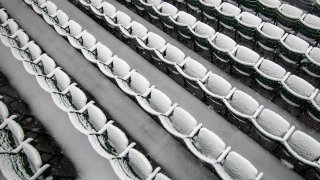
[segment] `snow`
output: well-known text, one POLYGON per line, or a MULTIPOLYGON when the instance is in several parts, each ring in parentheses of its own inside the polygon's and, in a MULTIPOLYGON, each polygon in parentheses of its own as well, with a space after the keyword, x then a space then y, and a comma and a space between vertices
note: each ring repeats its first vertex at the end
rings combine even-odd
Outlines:
POLYGON ((221 138, 211 131, 205 128, 201 128, 197 136, 194 137, 194 145, 197 147, 198 151, 199 151, 207 157, 211 159, 217 159, 224 150, 226 147, 225 143, 220 139, 221 138))
POLYGON ((117 153, 122 153, 127 147, 129 143, 129 141, 124 132, 122 131, 117 127, 113 125, 109 125, 107 129, 107 140, 110 145, 115 149, 117 153))
POLYGON ((117 76, 122 77, 126 76, 129 72, 130 71, 130 67, 123 59, 116 57, 115 56, 112 62, 112 67, 111 67, 113 74, 117 76))
POLYGON ((308 24, 313 26, 319 29, 320 27, 320 18, 314 15, 310 14, 306 14, 305 19, 304 17, 304 21, 308 24))
POLYGON ((185 59, 185 54, 178 48, 170 44, 167 44, 167 47, 164 53, 165 53, 164 58, 168 60, 173 62, 180 63, 185 59))
POLYGON ((221 5, 221 9, 220 9, 221 11, 231 15, 235 15, 236 16, 240 14, 241 13, 241 9, 234 5, 230 3, 223 2, 221 5))
POLYGON ((206 86, 208 90, 214 94, 222 96, 226 96, 230 91, 232 87, 232 85, 226 80, 222 77, 218 75, 214 74, 210 74, 209 78, 208 78, 206 86))
POLYGON ((1 169, 3 174, 7 179, 20 180, 23 178, 25 179, 29 179, 30 177, 26 171, 25 168, 25 163, 26 163, 24 154, 18 154, 14 155, 6 154, 1 154, 0 157, 0 169, 1 169))
POLYGON ((320 93, 318 93, 318 95, 314 98, 316 99, 314 99, 317 105, 320 106, 320 93))
POLYGON ((202 22, 198 22, 195 28, 194 29, 195 32, 203 36, 206 36, 210 38, 211 37, 215 34, 215 30, 210 26, 202 22))
POLYGON ((207 70, 202 64, 197 61, 190 58, 186 59, 186 62, 184 66, 184 72, 188 75, 192 77, 201 79, 206 75, 207 71, 207 70))
POLYGON ((161 173, 158 173, 155 178, 155 180, 170 180, 168 177, 161 173))
POLYGON ((68 25, 70 32, 68 33, 72 36, 76 36, 78 35, 82 32, 82 28, 81 25, 80 25, 76 22, 72 20, 70 20, 68 25))
POLYGON ((277 0, 260 0, 263 2, 266 4, 267 4, 274 7, 279 7, 281 5, 281 1, 277 0))
POLYGON ((57 10, 57 6, 53 3, 51 1, 47 1, 45 6, 47 9, 47 14, 51 15, 55 13, 57 10))
POLYGON ((288 143, 293 150, 298 154, 304 158, 311 161, 318 161, 320 157, 320 143, 316 140, 303 132, 299 131, 295 131, 290 138, 289 137, 288 143))
POLYGON ((128 162, 130 166, 137 175, 142 179, 147 179, 148 177, 152 172, 152 167, 150 163, 146 157, 141 153, 138 151, 134 149, 130 149, 128 155, 128 162))
POLYGON ((261 17, 260 19, 259 17, 252 14, 248 12, 242 12, 242 16, 241 16, 240 20, 247 24, 253 25, 257 27, 262 23, 261 17))
POLYGON ((224 161, 223 166, 225 171, 231 178, 232 179, 242 180, 255 179, 258 174, 258 172, 256 168, 251 164, 252 163, 237 153, 233 151, 231 151, 226 158, 225 163, 224 161))
POLYGON ((252 50, 244 46, 240 45, 235 53, 235 57, 241 61, 254 64, 255 63, 260 59, 260 58, 259 54, 252 50))
POLYGON ((308 49, 309 45, 309 43, 302 39, 296 36, 289 34, 285 40, 284 41, 287 45, 295 50, 300 51, 306 51, 308 49))
POLYGON ((131 75, 130 80, 131 80, 130 84, 130 88, 135 92, 139 94, 143 94, 144 93, 149 89, 150 83, 144 76, 136 72, 133 72, 131 75))
POLYGON ((183 11, 181 11, 177 14, 179 14, 176 20, 177 22, 185 24, 190 26, 194 25, 197 21, 197 19, 193 16, 190 14, 183 11))
POLYGON ((107 16, 111 16, 115 14, 117 10, 113 5, 109 3, 104 1, 102 4, 103 9, 103 13, 107 15, 107 16))
POLYGON ((159 50, 163 48, 164 47, 166 43, 165 39, 160 36, 159 35, 152 32, 149 32, 147 40, 147 43, 145 43, 149 46, 147 47, 155 48, 159 50))
POLYGON ((159 90, 158 89, 154 89, 151 91, 151 95, 149 99, 150 104, 151 108, 152 108, 158 112, 164 113, 168 111, 172 104, 172 102, 168 96, 159 90))
POLYGON ((310 52, 309 54, 311 58, 317 62, 319 62, 320 64, 320 48, 316 47, 314 47, 310 52))
POLYGON ((163 14, 168 14, 173 16, 173 15, 177 14, 178 10, 176 7, 169 3, 165 2, 164 2, 160 5, 162 6, 160 10, 160 12, 165 13, 163 14))
POLYGON ((204 0, 205 3, 215 6, 219 6, 222 2, 222 0, 204 0))
POLYGON ((285 76, 286 72, 286 71, 283 67, 272 61, 266 59, 265 58, 261 64, 260 63, 259 69, 260 71, 269 76, 276 78, 281 79, 285 76))
POLYGON ((6 12, 5 11, 0 9, 0 24, 2 24, 8 20, 8 16, 6 12))
POLYGON ((302 96, 308 97, 311 96, 314 91, 315 91, 315 87, 313 86, 309 83, 303 79, 295 75, 290 75, 288 79, 285 82, 286 85, 292 90, 298 94, 302 96))
POLYGON ((64 25, 68 22, 69 18, 63 11, 59 10, 58 9, 56 16, 58 20, 58 24, 62 26, 63 25, 64 25))
POLYGON ((102 110, 95 105, 91 104, 88 107, 87 112, 88 110, 88 118, 89 123, 93 126, 96 131, 98 131, 107 123, 107 119, 105 115, 102 110))
POLYGON ((276 136, 283 137, 289 129, 290 128, 290 124, 282 117, 278 114, 268 109, 263 109, 261 113, 259 115, 256 120, 259 125, 265 130, 271 134, 276 136))
POLYGON ((151 4, 156 7, 160 5, 162 1, 163 0, 146 0, 147 3, 151 4))
POLYGON ((83 31, 81 36, 83 40, 83 44, 82 46, 88 49, 90 49, 96 44, 96 40, 94 36, 90 33, 86 32, 88 31, 83 31))
POLYGON ((304 12, 300 9, 294 6, 287 4, 283 4, 282 8, 281 9, 282 12, 287 15, 291 16, 295 18, 300 18, 303 13, 304 12))
POLYGON ((16 121, 12 120, 7 120, 7 123, 10 130, 13 136, 13 137, 17 144, 20 144, 24 139, 24 130, 22 128, 16 121))
POLYGON ((24 144, 23 146, 23 150, 26 155, 31 166, 34 172, 42 166, 42 162, 41 157, 37 149, 35 149, 32 145, 28 144, 24 144), (36 169, 33 169, 34 168, 36 169))
POLYGON ((171 122, 174 128, 180 133, 185 135, 189 135, 197 125, 197 122, 191 114, 185 110, 177 106, 170 117, 171 122))
POLYGON ((142 38, 146 35, 148 31, 146 27, 140 23, 135 21, 132 21, 131 28, 131 35, 135 36, 135 35, 140 38, 142 38))
POLYGON ((236 45, 237 43, 231 38, 226 35, 219 33, 213 41, 214 44, 218 47, 227 51, 231 51, 236 45))
POLYGON ((116 23, 120 24, 125 27, 127 27, 131 22, 132 21, 130 16, 129 16, 125 13, 121 11, 117 11, 116 14, 116 23))
POLYGON ((110 49, 104 45, 100 43, 98 43, 96 48, 97 54, 97 59, 103 62, 104 63, 108 61, 112 56, 112 53, 110 49))
POLYGON ((259 104, 254 98, 247 94, 239 90, 236 90, 233 95, 231 99, 229 101, 232 107, 236 109, 238 111, 244 114, 251 115, 253 115, 256 111, 259 106, 259 104))
POLYGON ((265 23, 261 29, 261 31, 270 36, 277 38, 281 38, 284 34, 285 33, 283 29, 279 27, 277 27, 277 26, 270 23, 265 23))

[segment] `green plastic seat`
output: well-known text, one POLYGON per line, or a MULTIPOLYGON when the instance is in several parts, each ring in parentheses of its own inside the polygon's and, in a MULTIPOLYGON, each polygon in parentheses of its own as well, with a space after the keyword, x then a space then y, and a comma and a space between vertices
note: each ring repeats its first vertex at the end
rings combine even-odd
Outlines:
POLYGON ((205 16, 209 19, 218 19, 218 13, 217 8, 222 2, 222 0, 199 0, 200 6, 200 8, 204 16, 205 16))
POLYGON ((219 60, 223 62, 229 62, 230 58, 230 52, 236 47, 236 43, 234 40, 227 36, 218 32, 219 33, 216 33, 212 39, 212 41, 209 41, 212 54, 219 60))
POLYGON ((258 12, 260 16, 261 14, 263 19, 269 19, 275 20, 277 16, 278 7, 279 8, 281 4, 281 1, 277 0, 272 0, 274 1, 268 0, 259 0, 258 3, 258 12), (267 18, 263 18, 263 16, 265 17, 267 18))
POLYGON ((288 4, 282 4, 278 9, 277 19, 277 23, 281 24, 283 27, 284 28, 288 30, 296 30, 299 26, 299 20, 302 16, 305 13, 300 9, 298 8, 288 4))
POLYGON ((307 42, 300 38, 296 36, 289 34, 287 34, 281 38, 280 41, 280 45, 279 54, 282 59, 289 63, 294 64, 299 64, 301 60, 302 61, 305 56, 305 54, 309 48, 311 48, 307 42))
POLYGON ((188 7, 189 8, 193 10, 198 12, 200 8, 200 4, 199 0, 186 0, 186 2, 185 0, 186 4, 188 7))
POLYGON ((312 47, 314 48, 308 50, 305 55, 305 57, 302 61, 301 63, 302 65, 302 69, 310 75, 316 77, 320 78, 320 48, 316 47, 312 47))
POLYGON ((285 33, 284 30, 272 24, 268 23, 262 23, 257 29, 257 41, 260 46, 261 47, 266 50, 270 51, 274 51, 278 47, 280 43, 280 39, 284 36, 285 33))
POLYGON ((173 17, 174 21, 173 20, 175 28, 178 34, 187 39, 191 39, 192 35, 190 27, 191 27, 196 24, 197 20, 195 17, 185 12, 181 11, 180 11, 173 17))
POLYGON ((146 12, 154 19, 157 19, 155 20, 159 19, 159 17, 157 11, 157 7, 161 5, 160 4, 163 2, 160 0, 146 0, 145 7, 146 12))
POLYGON ((237 24, 237 28, 238 32, 240 35, 242 37, 249 40, 254 39, 256 34, 257 28, 262 22, 262 21, 259 17, 247 12, 243 12, 238 16, 236 18, 237 24))
POLYGON ((299 33, 300 33, 305 36, 309 38, 311 38, 317 41, 319 41, 320 39, 320 18, 314 15, 310 14, 304 14, 300 19, 300 24, 301 28, 299 28, 299 33))
POLYGON ((236 16, 237 16, 241 13, 241 9, 234 5, 229 3, 225 3, 224 1, 217 9, 217 10, 219 14, 219 20, 222 26, 226 27, 225 28, 234 30, 236 27, 237 22, 236 20, 236 16))
POLYGON ((210 49, 210 45, 209 40, 210 42, 215 33, 215 30, 210 26, 202 22, 200 22, 198 21, 192 28, 190 31, 191 31, 193 40, 194 40, 196 45, 201 48, 205 50, 209 50, 210 49))
POLYGON ((163 24, 165 26, 170 29, 174 29, 174 19, 171 17, 174 16, 178 13, 178 9, 174 6, 166 2, 164 2, 156 9, 158 10, 157 13, 163 24))

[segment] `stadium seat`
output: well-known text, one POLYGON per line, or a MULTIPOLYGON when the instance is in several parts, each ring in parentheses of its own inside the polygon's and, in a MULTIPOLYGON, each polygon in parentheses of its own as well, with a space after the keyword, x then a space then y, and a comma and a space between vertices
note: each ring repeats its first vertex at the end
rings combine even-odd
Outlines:
POLYGON ((140 39, 139 37, 137 40, 137 48, 148 53, 152 58, 157 58, 157 54, 154 52, 158 51, 162 51, 163 48, 165 48, 166 43, 165 39, 160 36, 159 35, 152 32, 149 32, 147 35, 140 39))
POLYGON ((131 73, 135 71, 136 70, 130 70, 130 66, 123 60, 122 59, 117 57, 118 56, 113 56, 109 61, 105 62, 98 62, 98 66, 101 71, 108 77, 114 79, 116 78, 114 77, 126 78, 128 75, 129 77, 131 73))
POLYGON ((192 35, 190 29, 197 21, 197 19, 193 16, 183 11, 179 11, 173 18, 174 25, 177 32, 179 36, 178 37, 182 36, 182 37, 187 39, 191 39, 192 35))
POLYGON ((102 3, 102 0, 80 0, 78 1, 82 6, 83 7, 88 10, 89 8, 90 10, 90 6, 95 6, 95 7, 102 3))
POLYGON ((218 19, 218 12, 217 8, 219 7, 222 2, 222 0, 199 0, 200 4, 200 9, 202 10, 202 14, 207 18, 212 20, 217 19, 218 19))
POLYGON ((236 20, 236 16, 237 16, 241 13, 241 9, 234 5, 229 3, 224 2, 218 7, 217 8, 217 12, 218 10, 220 24, 224 27, 228 29, 235 30, 236 25, 237 21, 236 20))
POLYGON ((43 16, 45 21, 49 24, 52 25, 58 26, 62 26, 66 24, 69 20, 69 18, 63 11, 59 10, 57 10, 56 13, 52 14, 53 15, 43 16))
POLYGON ((242 130, 247 133, 251 126, 251 118, 254 118, 258 116, 262 110, 263 109, 263 105, 259 105, 259 104, 254 98, 242 91, 238 90, 237 90, 232 94, 230 94, 223 99, 224 104, 226 105, 228 110, 234 118, 230 117, 228 119, 242 130))
POLYGON ((303 79, 299 77, 294 75, 290 75, 287 79, 283 79, 282 82, 281 97, 288 103, 294 106, 304 106, 308 101, 314 97, 319 90, 303 79))
POLYGON ((302 10, 294 6, 287 4, 283 4, 278 8, 277 19, 277 24, 282 28, 289 31, 297 29, 297 28, 299 25, 299 20, 302 16, 304 13, 302 10))
POLYGON ((281 38, 280 41, 280 49, 279 53, 280 57, 286 61, 286 62, 294 64, 300 64, 300 60, 301 62, 305 56, 305 54, 308 50, 308 49, 313 47, 309 47, 309 43, 298 37, 290 34, 287 34, 281 38))
POLYGON ((230 56, 229 52, 231 52, 236 46, 236 42, 231 38, 223 34, 218 32, 213 36, 212 41, 209 41, 210 45, 212 49, 212 54, 216 56, 217 59, 223 62, 229 62, 230 60, 230 56))
POLYGON ((308 73, 310 75, 314 77, 320 77, 320 48, 316 47, 312 47, 314 48, 309 48, 305 55, 305 58, 301 61, 302 67, 302 69, 308 73))
MULTIPOLYGON (((69 86, 63 91, 61 92, 53 92, 52 91, 51 96, 55 104, 62 110, 66 112, 79 111, 80 111, 86 106, 87 102, 87 98, 84 92, 80 89, 74 84, 73 84, 69 86)), ((93 102, 88 102, 91 103, 93 102)))
POLYGON ((160 114, 158 117, 161 123, 166 130, 171 134, 177 137, 182 139, 187 138, 191 138, 196 134, 197 134, 200 129, 202 126, 202 124, 198 124, 196 120, 190 113, 183 109, 179 107, 175 107, 172 111, 172 112, 165 114, 160 114))
POLYGON ((320 18, 314 15, 310 14, 305 14, 299 19, 300 21, 300 28, 298 28, 300 34, 301 34, 309 38, 314 39, 314 40, 319 42, 320 40, 320 18))
POLYGON ((247 12, 243 12, 238 16, 236 17, 237 25, 236 24, 237 29, 237 33, 242 37, 249 40, 254 39, 255 39, 257 28, 262 22, 262 21, 259 17, 247 12))
POLYGON ((47 75, 53 71, 56 67, 56 65, 53 59, 51 59, 48 55, 44 53, 37 59, 33 61, 29 61, 27 60, 23 61, 23 64, 25 69, 29 74, 34 75, 47 75))
MULTIPOLYGON (((46 2, 48 0, 33 0, 33 3, 31 5, 33 9, 37 14, 42 15, 43 11, 44 6, 45 8, 46 2)), ((50 3, 49 4, 50 6, 50 3)))
POLYGON ((262 23, 257 29, 257 41, 260 47, 261 47, 266 50, 271 51, 275 51, 278 47, 280 43, 280 39, 284 36, 285 33, 284 30, 272 24, 268 23, 262 23))
POLYGON ((258 0, 258 13, 261 18, 265 20, 266 20, 270 19, 274 21, 276 19, 277 15, 278 8, 280 7, 281 3, 281 1, 279 0, 258 0))
POLYGON ((50 19, 50 17, 52 17, 55 13, 56 15, 58 8, 57 10, 57 6, 52 2, 50 1, 46 1, 48 2, 44 5, 43 10, 42 17, 43 15, 43 17, 46 21, 50 19))
POLYGON ((93 63, 97 63, 99 62, 103 63, 108 62, 113 55, 112 51, 107 47, 101 43, 99 42, 89 51, 84 49, 80 49, 87 60, 93 63))
POLYGON ((158 9, 158 11, 157 13, 162 22, 164 26, 170 29, 174 29, 174 23, 172 17, 173 16, 174 16, 178 13, 178 9, 174 6, 169 3, 165 2, 164 2, 162 3, 161 3, 157 9, 158 9))
POLYGON ((215 33, 215 30, 210 26, 202 22, 198 21, 196 24, 191 27, 192 28, 190 31, 192 34, 193 41, 195 41, 195 45, 205 50, 209 50, 210 49, 210 45, 209 41, 211 41, 215 33))
POLYGON ((7 21, 3 23, 0 27, 0 34, 1 36, 4 35, 10 36, 14 34, 19 28, 17 23, 12 19, 8 19, 7 21))
POLYGON ((48 15, 55 13, 57 11, 57 7, 53 2, 45 0, 38 0, 38 3, 37 4, 35 3, 32 4, 33 9, 37 14, 41 15, 46 14, 50 14, 48 15))
POLYGON ((219 175, 222 179, 233 179, 244 180, 251 179, 258 180, 262 179, 263 173, 259 173, 258 171, 251 162, 246 159, 239 154, 233 151, 231 151, 226 157, 225 159, 221 160, 221 162, 217 164, 215 164, 216 170, 219 175))
POLYGON ((40 87, 49 93, 54 92, 61 92, 63 91, 70 85, 71 81, 69 76, 63 71, 62 71, 60 67, 55 68, 53 71, 46 75, 37 75, 36 78, 40 87))
POLYGON ((178 106, 178 104, 177 103, 173 104, 173 103, 169 97, 158 89, 152 88, 146 93, 142 96, 140 95, 136 97, 138 102, 143 109, 150 114, 154 116, 157 116, 163 114, 167 115, 171 113, 174 108, 178 106))
POLYGON ((148 15, 155 20, 158 20, 159 18, 158 10, 157 7, 159 7, 161 5, 162 1, 160 0, 147 0, 147 4, 145 4, 145 9, 148 15))
POLYGON ((18 29, 14 34, 10 36, 4 35, 1 36, 1 40, 4 45, 8 47, 14 47, 21 48, 25 46, 29 41, 29 38, 27 34, 21 29, 18 29))
POLYGON ((124 40, 130 40, 132 42, 136 45, 137 45, 137 38, 143 39, 147 34, 148 32, 147 28, 142 24, 138 22, 134 21, 133 21, 126 27, 120 26, 121 34, 124 40))
POLYGON ((159 173, 155 176, 154 180, 170 180, 170 178, 169 178, 165 175, 161 173, 159 173))
POLYGON ((12 47, 11 50, 12 53, 15 58, 20 61, 28 60, 29 61, 33 61, 39 58, 42 53, 42 51, 39 46, 32 41, 29 41, 24 47, 20 48, 16 47, 12 47))
POLYGON ((289 138, 293 132, 295 128, 295 127, 290 125, 285 119, 278 114, 268 109, 263 109, 259 115, 257 117, 252 119, 252 122, 254 126, 250 131, 251 137, 252 137, 260 144, 268 150, 271 151, 275 150, 282 142, 287 140, 288 136, 289 138))
POLYGON ((107 22, 109 27, 113 30, 117 29, 118 27, 119 29, 119 26, 127 27, 131 22, 132 21, 130 16, 120 11, 117 11, 114 15, 110 16, 109 16, 106 14, 104 14, 104 18, 107 22))
POLYGON ((148 92, 149 89, 152 88, 150 83, 144 76, 137 72, 134 72, 130 74, 131 75, 125 78, 127 79, 121 78, 116 78, 117 83, 120 88, 127 94, 134 97, 138 95, 144 95, 144 93, 148 92))
POLYGON ((96 43, 96 40, 94 36, 90 33, 85 30, 78 35, 73 37, 74 36, 67 36, 70 43, 74 48, 80 49, 84 49, 90 51, 92 51, 92 47, 93 49, 96 43))
POLYGON ((201 128, 193 137, 185 138, 184 141, 191 152, 202 161, 208 164, 208 165, 212 165, 220 161, 225 158, 232 148, 226 145, 221 138, 211 131, 205 128, 201 128))
POLYGON ((239 45, 230 52, 230 58, 232 66, 240 73, 246 76, 250 76, 253 75, 255 69, 254 68, 255 64, 262 60, 262 59, 259 54, 252 50, 244 46, 240 45, 239 45))
POLYGON ((103 19, 104 15, 106 15, 110 17, 114 15, 115 14, 117 10, 116 9, 113 5, 109 3, 104 1, 105 2, 103 2, 97 6, 90 6, 92 11, 95 15, 97 17, 100 19, 103 19))
POLYGON ((255 73, 254 75, 257 82, 264 88, 268 90, 279 90, 281 87, 281 81, 289 76, 289 73, 282 67, 276 63, 266 59, 262 59, 264 60, 258 62, 254 67, 255 69, 255 73))
POLYGON ((80 35, 80 34, 83 30, 81 26, 76 22, 72 20, 68 21, 65 25, 61 26, 59 26, 55 25, 54 27, 57 32, 62 36, 63 36, 67 37, 65 36, 76 37, 80 35))

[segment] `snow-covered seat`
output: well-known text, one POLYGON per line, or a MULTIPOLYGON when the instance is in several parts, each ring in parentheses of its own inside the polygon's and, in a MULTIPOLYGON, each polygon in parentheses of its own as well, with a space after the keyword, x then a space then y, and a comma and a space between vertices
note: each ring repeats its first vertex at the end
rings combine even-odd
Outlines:
POLYGON ((282 141, 286 141, 288 137, 292 134, 295 128, 295 127, 290 125, 287 120, 286 120, 281 116, 273 111, 268 109, 263 109, 259 115, 255 118, 251 120, 255 128, 251 128, 251 136, 258 141, 258 143, 262 145, 269 150, 272 151, 276 149, 282 141))
POLYGON ((227 147, 226 145, 221 138, 211 131, 205 128, 201 128, 193 137, 185 138, 184 141, 191 152, 202 161, 210 165, 212 165, 224 159, 231 149, 231 147, 227 147))
POLYGON ((76 37, 80 35, 80 34, 83 30, 81 26, 81 25, 76 22, 72 20, 69 21, 65 24, 62 26, 54 26, 55 30, 62 36, 67 36, 76 37))
POLYGON ((57 13, 58 9, 56 5, 52 2, 50 1, 46 1, 48 2, 44 5, 43 10, 43 11, 42 15, 43 17, 46 21, 50 19, 50 17, 57 13))
POLYGON ((42 52, 42 51, 39 46, 32 41, 30 41, 23 47, 22 48, 14 47, 11 48, 11 51, 14 57, 18 60, 23 61, 25 60, 32 61, 36 60, 41 56, 42 52))
POLYGON ((211 71, 208 71, 202 64, 195 60, 189 57, 187 57, 182 63, 178 64, 176 64, 176 68, 180 74, 184 78, 184 82, 185 82, 184 86, 186 86, 190 85, 193 91, 197 91, 200 90, 200 85, 199 87, 198 81, 202 81, 202 80, 207 78, 211 73, 211 71))
POLYGON ((158 117, 161 123, 168 132, 174 136, 175 136, 182 139, 187 138, 191 138, 196 134, 197 134, 200 129, 202 126, 202 124, 198 124, 195 118, 188 112, 180 107, 175 107, 172 111, 165 114, 162 114, 158 115, 158 117))
POLYGON ((105 131, 107 124, 107 118, 102 110, 95 105, 91 102, 87 104, 84 107, 77 111, 71 111, 67 114, 71 122, 76 129, 85 135, 94 134, 98 132, 105 131))
POLYGON ((254 66, 259 62, 257 61, 262 61, 262 59, 259 54, 254 51, 251 49, 241 45, 238 45, 231 53, 230 51, 231 62, 232 66, 240 73, 246 76, 251 76, 254 72, 254 66))
POLYGON ((118 56, 113 56, 113 57, 108 60, 110 61, 104 62, 98 62, 99 69, 108 77, 114 79, 117 77, 124 78, 126 78, 128 75, 129 77, 131 73, 135 71, 136 70, 131 70, 130 66, 122 59, 117 57, 118 56))
POLYGON ((223 62, 229 62, 230 58, 230 56, 229 52, 230 52, 235 48, 237 43, 231 38, 223 34, 218 32, 213 36, 212 41, 209 41, 209 42, 211 46, 213 55, 215 55, 217 59, 223 62))
POLYGON ((134 21, 132 21, 127 27, 121 26, 120 25, 121 34, 124 39, 130 39, 134 44, 138 44, 137 39, 138 38, 142 39, 143 38, 147 35, 148 31, 148 29, 142 24, 138 22, 134 21))
POLYGON ((301 61, 302 67, 302 69, 312 76, 316 77, 320 77, 320 48, 316 47, 315 47, 308 49, 308 50, 305 55, 306 57, 301 61))
POLYGON ((165 2, 162 2, 157 8, 157 13, 163 24, 165 26, 170 29, 174 29, 174 24, 173 19, 172 17, 176 15, 178 13, 178 9, 173 5, 169 3, 165 2))
POLYGON ((202 22, 198 21, 197 23, 192 26, 190 31, 192 34, 193 41, 195 41, 195 45, 196 45, 201 48, 205 50, 209 50, 210 49, 210 45, 209 41, 211 41, 215 33, 216 33, 214 29, 210 26, 202 22))
POLYGON ((145 51, 153 58, 157 58, 157 53, 156 55, 155 51, 161 51, 165 48, 166 42, 164 38, 163 38, 159 35, 152 32, 149 32, 147 35, 142 38, 137 39, 137 48, 141 49, 141 50, 145 51))
POLYGON ((284 78, 285 80, 289 74, 285 69, 276 63, 272 61, 266 59, 262 59, 264 60, 260 61, 254 66, 255 70, 255 75, 254 75, 257 82, 263 87, 268 90, 278 90, 280 87, 281 89, 281 82, 284 78))
POLYGON ((282 158, 288 161, 294 165, 297 170, 305 170, 311 167, 319 171, 320 167, 320 144, 317 140, 305 133, 300 131, 295 131, 284 143, 285 148, 282 150, 285 152, 282 158))
POLYGON ((29 38, 27 34, 21 29, 18 29, 14 34, 10 36, 4 35, 1 36, 1 40, 4 45, 8 47, 16 47, 21 48, 25 46, 29 41, 29 38))
POLYGON ((250 179, 255 180, 259 180, 263 177, 263 173, 259 172, 258 171, 251 162, 236 152, 232 151, 226 156, 226 158, 222 160, 220 160, 222 161, 214 166, 219 176, 223 179, 229 179, 246 180, 250 179))
POLYGON ((58 10, 53 14, 51 15, 47 14, 49 15, 44 15, 43 17, 46 22, 50 25, 62 26, 66 24, 69 20, 69 17, 63 12, 64 11, 58 10))
POLYGON ((216 19, 218 18, 218 14, 217 7, 219 7, 222 2, 222 0, 199 0, 200 5, 200 9, 202 10, 203 15, 209 19, 216 19))
POLYGON ((128 152, 120 157, 115 158, 110 161, 111 165, 113 168, 115 172, 120 179, 153 179, 157 175, 160 170, 159 166, 153 170, 153 168, 149 161, 142 153, 138 151, 133 148, 131 148, 128 152))
POLYGON ((207 102, 209 100, 214 103, 221 106, 222 104, 223 106, 223 99, 231 93, 232 94, 236 89, 237 88, 232 88, 232 85, 226 80, 224 78, 213 73, 210 74, 210 75, 198 82, 201 89, 203 90, 204 94, 204 101, 207 102))
POLYGON ((236 27, 236 16, 237 16, 241 13, 241 9, 234 5, 226 2, 224 2, 218 7, 217 8, 218 13, 219 17, 219 18, 221 25, 228 29, 230 29, 234 30, 236 27))
POLYGON ((90 51, 92 51, 92 48, 94 48, 96 43, 96 40, 94 36, 90 33, 85 30, 78 35, 73 37, 74 36, 67 36, 70 43, 74 48, 80 49, 84 49, 90 51))
POLYGON ((116 78, 116 81, 119 87, 127 94, 133 96, 142 95, 150 90, 150 88, 152 88, 150 83, 144 76, 137 72, 133 72, 129 75, 131 76, 127 76, 126 79, 122 78, 116 78))
POLYGON ((315 121, 320 122, 320 93, 318 93, 315 97, 311 99, 307 107, 307 112, 315 121))
POLYGON ((91 50, 81 49, 81 50, 83 54, 87 60, 93 63, 101 62, 102 63, 108 62, 113 55, 112 51, 107 47, 101 43, 99 41, 91 50))
POLYGON ((298 29, 301 34, 309 38, 311 38, 317 41, 319 41, 320 39, 320 17, 310 14, 304 14, 300 19, 301 28, 298 29))
POLYGON ((258 0, 258 12, 260 16, 264 19, 270 19, 275 20, 277 15, 278 8, 280 7, 281 3, 281 1, 279 0, 258 0))
POLYGON ((136 9, 140 11, 144 11, 145 9, 145 4, 147 4, 147 3, 143 1, 145 0, 132 0, 132 4, 134 5, 136 9))
POLYGON ((55 61, 48 56, 48 55, 44 53, 37 59, 33 61, 29 61, 27 60, 23 61, 23 64, 25 69, 29 74, 34 75, 46 75, 52 72, 56 67, 55 61))
POLYGON ((303 106, 314 97, 319 90, 317 89, 312 85, 308 82, 301 78, 295 75, 289 75, 287 79, 283 79, 282 82, 281 96, 285 101, 294 106, 303 106))
POLYGON ((298 37, 294 35, 288 34, 287 34, 281 38, 280 41, 280 54, 281 58, 290 63, 296 64, 301 62, 300 61, 305 57, 305 54, 307 51, 309 47, 309 43, 298 37))
POLYGON ((32 5, 33 9, 37 14, 41 15, 46 14, 50 14, 48 15, 55 13, 57 11, 57 7, 53 2, 45 0, 38 0, 38 4, 33 3, 32 5))
POLYGON ((6 22, 7 22, 9 17, 8 16, 8 15, 5 10, 6 9, 0 8, 0 26, 1 26, 6 22))
POLYGON ((257 29, 257 40, 259 45, 264 49, 269 51, 273 51, 278 47, 280 43, 280 39, 285 35, 285 31, 277 26, 270 23, 267 23, 263 22, 257 29))
POLYGON ((187 39, 191 39, 192 35, 190 30, 193 25, 196 24, 197 20, 194 16, 183 11, 179 11, 173 18, 175 20, 173 20, 175 28, 178 33, 178 34, 187 39))
POLYGON ((17 23, 12 19, 8 19, 7 21, 3 23, 0 27, 0 34, 1 36, 4 35, 10 36, 14 34, 19 28, 17 23))
POLYGON ((36 78, 41 88, 50 93, 53 92, 61 92, 63 91, 70 85, 71 81, 69 76, 63 71, 62 71, 60 67, 55 68, 53 71, 46 75, 37 75, 36 78))
POLYGON ((82 6, 83 7, 86 9, 90 9, 90 6, 94 6, 95 7, 101 4, 102 2, 102 0, 78 0, 78 1, 82 6))
POLYGON ((235 118, 229 118, 230 121, 237 125, 243 130, 247 132, 251 126, 251 119, 257 117, 262 110, 263 109, 263 105, 259 105, 259 103, 252 97, 244 92, 239 90, 235 90, 233 94, 230 94, 223 99, 224 104, 226 105, 228 110, 232 115, 235 118))
POLYGON ((277 23, 278 23, 286 29, 291 30, 297 29, 298 26, 299 28, 299 20, 302 16, 304 13, 302 10, 294 6, 287 4, 282 4, 278 9, 277 19, 277 23))
POLYGON ((24 131, 23 130, 21 126, 15 121, 11 119, 9 119, 5 122, 7 123, 7 128, 3 129, 0 130, 0 140, 1 138, 0 145, 0 154, 11 153, 17 153, 21 150, 22 146, 24 143, 28 143, 32 141, 32 138, 25 139, 24 131))
MULTIPOLYGON (((79 111, 86 107, 87 101, 87 97, 83 91, 77 87, 76 86, 75 84, 71 84, 71 85, 67 87, 64 91, 60 92, 53 92, 52 91, 51 96, 55 104, 62 110, 66 112, 77 111, 79 111)), ((90 101, 89 104, 94 102, 90 101)))
POLYGON ((143 95, 138 95, 136 98, 141 107, 147 112, 151 114, 152 115, 157 116, 162 114, 166 114, 167 115, 172 112, 173 109, 179 105, 177 103, 173 104, 173 103, 169 97, 165 94, 159 90, 154 88, 151 88, 148 92, 143 95))
POLYGON ((90 6, 92 11, 95 15, 97 17, 100 19, 103 19, 104 15, 106 15, 110 17, 114 15, 116 13, 117 9, 111 4, 105 1, 100 4, 101 5, 95 6, 90 6))
POLYGON ((131 22, 132 21, 130 16, 125 13, 121 11, 117 11, 116 13, 111 16, 109 16, 105 14, 104 13, 104 18, 107 22, 109 27, 114 30, 114 29, 119 28, 119 26, 127 27, 131 22))
POLYGON ((142 2, 145 2, 144 5, 146 11, 150 17, 156 20, 158 20, 159 19, 157 7, 159 7, 161 5, 162 1, 163 0, 142 0, 142 2))
POLYGON ((257 28, 262 22, 261 18, 248 12, 243 12, 238 16, 236 17, 237 25, 237 31, 240 35, 242 37, 249 40, 254 39, 256 34, 257 28))

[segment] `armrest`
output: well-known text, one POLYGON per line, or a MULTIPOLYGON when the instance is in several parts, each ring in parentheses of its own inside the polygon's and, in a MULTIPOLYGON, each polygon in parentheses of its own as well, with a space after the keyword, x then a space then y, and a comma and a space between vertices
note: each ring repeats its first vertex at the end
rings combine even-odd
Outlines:
POLYGON ((130 144, 122 153, 117 156, 117 158, 123 158, 128 154, 129 150, 133 148, 133 147, 137 144, 133 142, 133 143, 130 144))

